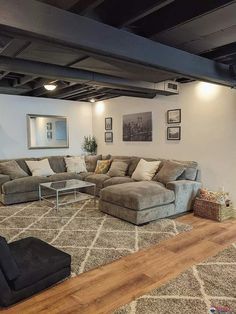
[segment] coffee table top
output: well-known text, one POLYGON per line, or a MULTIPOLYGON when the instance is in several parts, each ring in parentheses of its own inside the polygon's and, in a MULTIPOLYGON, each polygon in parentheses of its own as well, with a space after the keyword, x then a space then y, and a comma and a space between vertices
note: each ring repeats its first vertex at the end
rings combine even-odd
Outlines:
POLYGON ((90 182, 86 182, 81 180, 73 179, 69 179, 71 180, 67 180, 51 182, 41 183, 40 186, 48 188, 53 190, 60 191, 65 191, 67 190, 81 188, 95 186, 95 184, 90 182))

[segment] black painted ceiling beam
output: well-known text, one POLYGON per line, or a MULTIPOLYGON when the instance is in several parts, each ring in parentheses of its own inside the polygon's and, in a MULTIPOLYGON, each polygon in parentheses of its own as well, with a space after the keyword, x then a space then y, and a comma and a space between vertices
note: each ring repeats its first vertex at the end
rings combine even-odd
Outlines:
MULTIPOLYGON (((147 39, 109 26, 87 18, 32 0, 0 0, 0 27, 10 32, 15 32, 37 38, 60 43, 66 46, 77 48, 88 53, 105 56, 152 68, 160 69, 196 79, 229 86, 236 86, 236 80, 229 71, 229 66, 206 59, 147 39), (30 12, 30 17, 27 13, 30 12)), ((89 80, 92 77, 87 75, 89 80)))
POLYGON ((153 92, 157 91, 154 83, 145 82, 139 81, 133 81, 121 78, 114 77, 109 75, 101 74, 79 69, 56 65, 46 63, 14 58, 0 56, 0 70, 13 72, 50 79, 52 83, 52 81, 59 80, 84 84, 107 87, 111 87, 115 89, 119 89, 121 88, 130 90, 134 90, 142 92, 153 92))

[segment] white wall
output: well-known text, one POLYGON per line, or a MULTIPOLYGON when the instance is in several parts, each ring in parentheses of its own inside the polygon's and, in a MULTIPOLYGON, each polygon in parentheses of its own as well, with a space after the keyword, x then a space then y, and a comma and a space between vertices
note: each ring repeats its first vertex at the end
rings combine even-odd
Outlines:
POLYGON ((19 157, 36 157, 52 155, 79 154, 81 153, 81 146, 84 136, 87 135, 92 134, 91 104, 90 103, 61 100, 29 97, 20 96, 2 95, 0 93, 0 159, 5 159, 19 157), (26 114, 40 114, 65 116, 68 118, 69 132, 69 149, 37 149, 29 150, 27 146, 27 131, 26 114))
POLYGON ((198 161, 200 166, 202 179, 204 186, 216 190, 218 190, 224 186, 225 190, 229 191, 236 207, 236 90, 216 85, 209 84, 198 82, 181 85, 181 91, 179 96, 160 96, 152 100, 136 98, 121 97, 94 104, 93 109, 93 130, 98 142, 98 148, 99 152, 123 155, 134 155, 156 157, 164 157, 185 160, 194 160, 198 161), (152 111, 153 115, 153 142, 122 142, 122 114, 145 112, 152 111), (166 110, 180 108, 182 109, 182 137, 181 141, 166 141, 166 110), (104 117, 113 117, 113 130, 114 142, 109 144, 104 142, 104 117))

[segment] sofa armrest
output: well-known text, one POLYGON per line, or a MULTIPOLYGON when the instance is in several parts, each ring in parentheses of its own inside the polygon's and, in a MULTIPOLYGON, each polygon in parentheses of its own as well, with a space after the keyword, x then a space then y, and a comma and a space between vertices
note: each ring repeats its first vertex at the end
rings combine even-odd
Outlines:
POLYGON ((167 183, 166 188, 175 192, 175 202, 176 212, 177 214, 191 210, 192 204, 192 203, 198 192, 201 187, 201 183, 196 181, 184 180, 177 180, 179 181, 174 181, 167 183))
POLYGON ((0 174, 0 195, 2 192, 2 185, 6 182, 10 181, 10 177, 7 175, 0 174))

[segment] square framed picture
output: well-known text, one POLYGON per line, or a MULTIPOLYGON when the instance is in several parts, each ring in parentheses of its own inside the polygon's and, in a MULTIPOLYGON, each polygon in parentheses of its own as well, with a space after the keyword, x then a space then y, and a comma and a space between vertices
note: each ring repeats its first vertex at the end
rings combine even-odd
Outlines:
POLYGON ((51 131, 47 131, 47 139, 50 140, 52 139, 52 132, 51 131))
POLYGON ((180 140, 181 138, 181 127, 167 127, 167 140, 180 140))
POLYGON ((108 117, 106 118, 105 119, 105 130, 112 130, 112 117, 108 117))
POLYGON ((49 122, 45 125, 47 126, 47 130, 52 130, 52 122, 49 122))
POLYGON ((181 109, 176 109, 172 110, 168 110, 167 113, 167 122, 168 124, 172 124, 181 123, 181 109))
POLYGON ((105 142, 108 143, 112 143, 113 141, 113 132, 105 132, 105 142))

